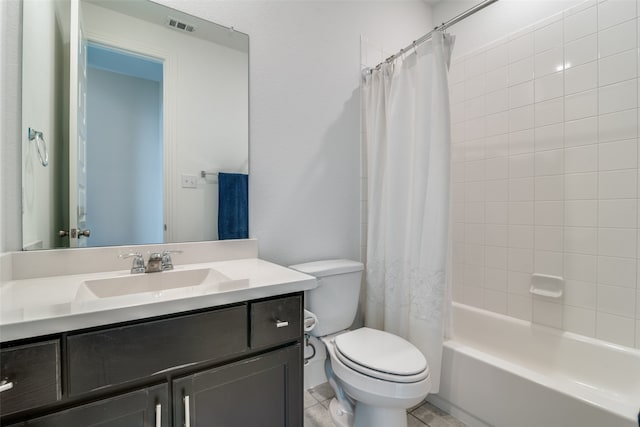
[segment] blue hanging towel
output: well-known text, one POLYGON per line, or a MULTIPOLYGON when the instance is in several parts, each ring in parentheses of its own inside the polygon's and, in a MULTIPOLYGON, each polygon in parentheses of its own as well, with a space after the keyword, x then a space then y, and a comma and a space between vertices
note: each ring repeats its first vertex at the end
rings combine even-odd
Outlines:
POLYGON ((230 173, 222 173, 218 173, 219 193, 218 220, 218 232, 220 240, 248 238, 248 175, 244 174, 230 173))

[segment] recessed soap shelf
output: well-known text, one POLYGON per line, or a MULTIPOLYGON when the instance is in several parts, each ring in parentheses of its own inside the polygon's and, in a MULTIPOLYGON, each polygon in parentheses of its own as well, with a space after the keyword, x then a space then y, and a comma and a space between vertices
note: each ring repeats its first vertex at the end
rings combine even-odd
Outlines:
POLYGON ((549 298, 561 298, 564 290, 564 277, 540 274, 532 274, 531 283, 529 291, 532 294, 549 298))

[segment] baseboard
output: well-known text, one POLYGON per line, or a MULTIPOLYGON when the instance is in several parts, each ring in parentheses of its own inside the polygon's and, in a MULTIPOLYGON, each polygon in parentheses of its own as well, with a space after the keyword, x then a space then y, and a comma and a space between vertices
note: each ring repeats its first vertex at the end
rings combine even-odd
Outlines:
POLYGON ((466 424, 470 427, 493 427, 488 424, 443 398, 436 394, 429 394, 426 400, 433 405, 448 413, 466 424))

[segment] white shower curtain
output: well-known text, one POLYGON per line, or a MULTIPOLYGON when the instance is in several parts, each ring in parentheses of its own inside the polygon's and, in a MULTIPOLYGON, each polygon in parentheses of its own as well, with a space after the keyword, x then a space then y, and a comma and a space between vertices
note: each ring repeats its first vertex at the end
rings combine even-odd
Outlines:
POLYGON ((392 64, 384 64, 380 70, 366 76, 363 88, 365 103, 365 123, 368 188, 368 220, 365 322, 367 326, 388 331, 406 338, 424 353, 430 367, 433 383, 431 394, 439 390, 444 321, 449 200, 450 130, 447 74, 454 37, 437 31, 431 39, 392 64))

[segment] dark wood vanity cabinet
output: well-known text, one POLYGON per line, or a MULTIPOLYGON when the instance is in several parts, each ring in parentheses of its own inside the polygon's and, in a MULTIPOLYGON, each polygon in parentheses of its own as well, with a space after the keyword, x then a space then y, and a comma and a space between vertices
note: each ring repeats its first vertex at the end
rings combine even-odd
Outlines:
POLYGON ((45 427, 80 426, 119 427, 170 427, 169 416, 168 389, 167 384, 163 384, 122 394, 77 406, 40 417, 29 419, 13 426, 45 427))
POLYGON ((151 321, 68 335, 67 339, 68 381, 68 396, 75 396, 111 385, 118 384, 164 373, 177 367, 192 365, 202 361, 214 362, 245 353, 248 349, 247 337, 248 321, 246 304, 216 310, 151 321))
POLYGON ((174 406, 174 426, 194 426, 203 427, 214 426, 237 427, 259 426, 266 427, 302 426, 302 412, 294 409, 302 406, 302 391, 298 385, 302 380, 301 347, 300 343, 231 364, 196 373, 173 381, 173 401, 181 403, 174 406))
POLYGON ((3 343, 1 379, 15 380, 14 389, 0 393, 0 426, 59 426, 143 427, 246 426, 301 427, 303 380, 302 351, 302 292, 222 307, 65 333, 42 341, 3 343))
POLYGON ((302 334, 302 316, 300 312, 302 305, 302 296, 294 296, 287 298, 280 298, 252 303, 249 308, 250 310, 250 316, 252 320, 250 330, 251 347, 254 349, 264 348, 287 342, 295 339, 302 334))
POLYGON ((0 349, 0 381, 10 388, 0 393, 0 410, 2 415, 11 414, 59 401, 62 395, 61 380, 60 339, 54 339, 14 346, 0 349))

